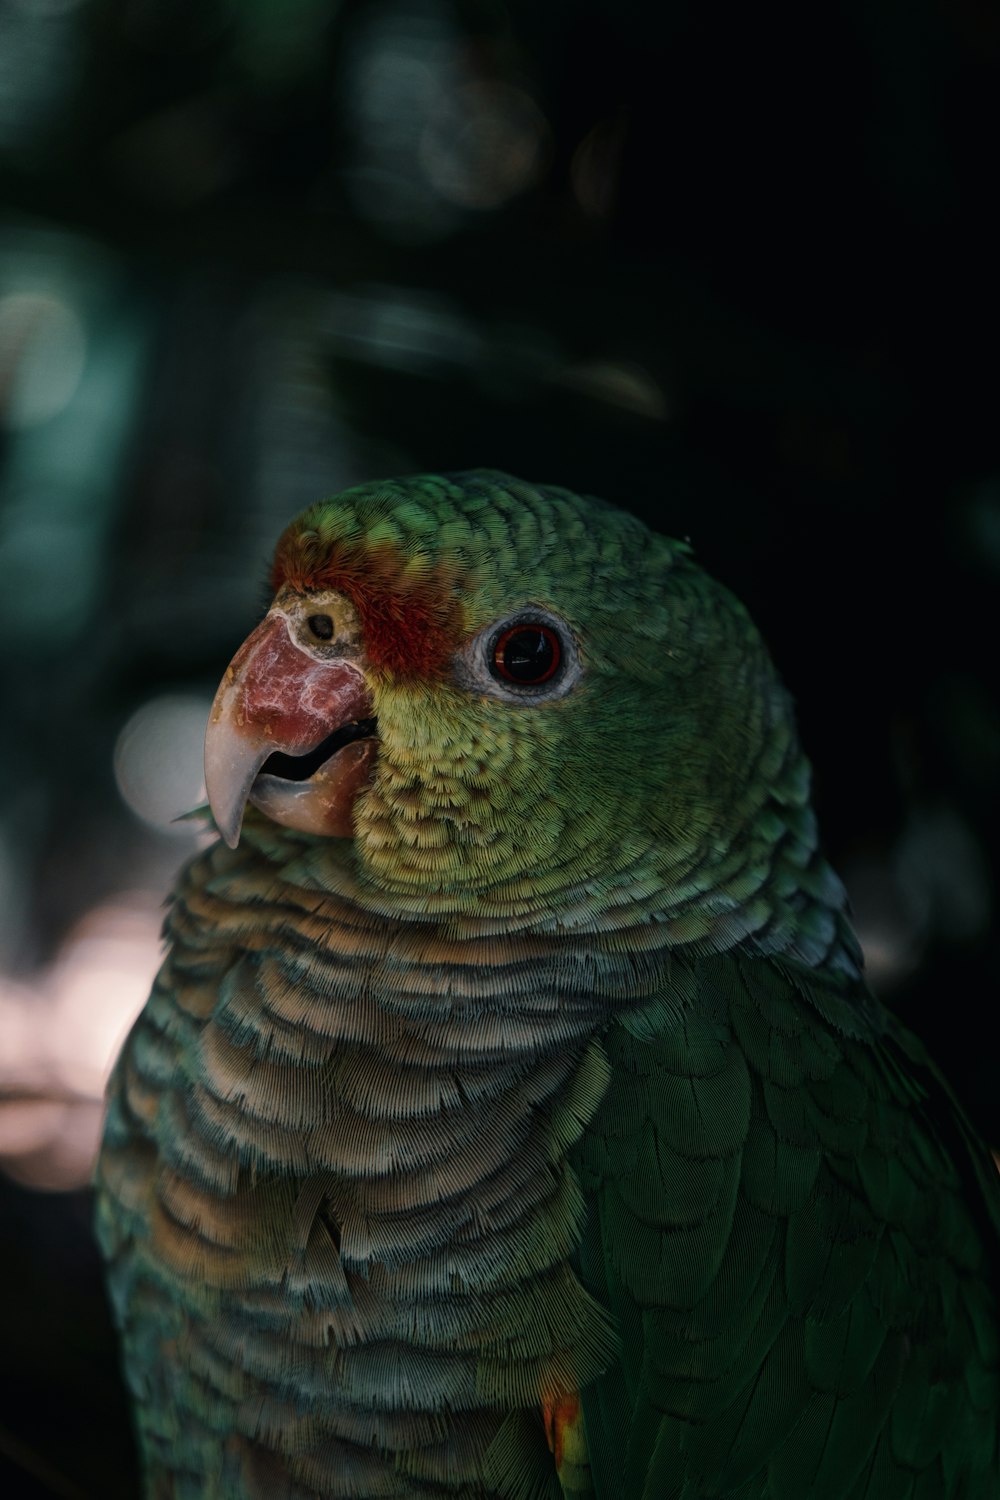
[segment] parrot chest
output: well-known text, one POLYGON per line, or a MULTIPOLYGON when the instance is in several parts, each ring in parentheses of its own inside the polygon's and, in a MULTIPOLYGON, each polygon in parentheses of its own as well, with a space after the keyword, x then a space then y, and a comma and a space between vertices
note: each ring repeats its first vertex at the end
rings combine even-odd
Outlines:
POLYGON ((413 1495, 460 1460, 477 1480, 502 1423, 517 1409, 533 1413, 581 1385, 606 1363, 611 1342, 603 1315, 568 1264, 581 1236, 584 1202, 565 1154, 599 1103, 606 1077, 592 994, 568 984, 565 963, 521 965, 444 961, 435 948, 420 964, 383 922, 367 934, 367 954, 355 926, 317 951, 289 943, 242 951, 209 983, 197 951, 177 944, 124 1051, 116 1076, 100 1175, 105 1219, 125 1248, 112 1275, 125 1310, 126 1358, 143 1376, 144 1446, 165 1463, 179 1425, 226 1484, 251 1492, 269 1465, 320 1491, 349 1461, 370 1476, 413 1467, 413 1495))

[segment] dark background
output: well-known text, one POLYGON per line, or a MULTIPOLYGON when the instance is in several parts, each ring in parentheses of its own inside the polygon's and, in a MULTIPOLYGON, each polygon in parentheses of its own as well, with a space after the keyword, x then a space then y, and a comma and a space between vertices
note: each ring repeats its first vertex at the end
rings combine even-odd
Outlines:
MULTIPOLYGON (((1000 258, 995 227, 1000 96, 1000 10, 988 0, 851 0, 822 13, 800 3, 727 11, 695 0, 343 0, 0 0, 0 593, 4 773, 0 780, 0 964, 20 1002, 53 991, 67 939, 93 911, 139 903, 141 928, 190 842, 127 808, 112 770, 123 727, 146 703, 206 705, 224 664, 259 612, 268 547, 296 509, 345 485, 393 473, 484 465, 602 495, 683 537, 751 607, 797 700, 827 844, 851 891, 875 983, 942 1061, 989 1140, 1000 1144, 1000 1114, 989 1035, 1000 964, 991 922, 997 863, 1000 736, 994 619, 1000 556, 1000 258)), ((78 1087, 60 1130, 31 1132, 25 1110, 63 1107, 57 1080, 23 1074, 12 1043, 0 1066, 13 1132, 0 1185, 0 1480, 5 1495, 135 1496, 134 1461, 83 1190, 97 1091, 78 1087)))

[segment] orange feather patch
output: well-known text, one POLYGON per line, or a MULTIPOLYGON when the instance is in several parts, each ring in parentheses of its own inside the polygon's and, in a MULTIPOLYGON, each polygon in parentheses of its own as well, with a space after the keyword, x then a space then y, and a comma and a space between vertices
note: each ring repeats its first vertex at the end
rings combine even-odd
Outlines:
POLYGON ((554 1456, 557 1472, 562 1469, 565 1453, 567 1437, 574 1434, 581 1417, 580 1399, 578 1393, 572 1392, 561 1396, 554 1400, 544 1400, 542 1406, 544 1425, 548 1445, 554 1456))

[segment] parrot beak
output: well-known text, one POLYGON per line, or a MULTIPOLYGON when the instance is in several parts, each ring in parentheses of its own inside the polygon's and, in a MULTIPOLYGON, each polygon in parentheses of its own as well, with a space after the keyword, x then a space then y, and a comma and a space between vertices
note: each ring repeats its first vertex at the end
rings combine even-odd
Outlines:
POLYGON ((368 778, 378 752, 373 704, 363 673, 353 661, 316 656, 295 642, 287 614, 274 608, 242 645, 225 672, 211 709, 205 744, 205 770, 208 799, 218 830, 230 848, 238 843, 246 802, 250 801, 274 821, 305 832, 344 837, 353 836, 353 802, 368 778))

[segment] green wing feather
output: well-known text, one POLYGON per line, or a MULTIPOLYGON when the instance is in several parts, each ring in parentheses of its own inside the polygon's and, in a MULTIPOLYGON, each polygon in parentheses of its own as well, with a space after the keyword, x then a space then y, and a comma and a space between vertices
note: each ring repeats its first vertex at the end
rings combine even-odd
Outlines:
POLYGON ((1000 1494, 998 1337, 996 1279, 1000 1233, 1000 1186, 992 1163, 915 1039, 858 993, 858 986, 790 962, 729 954, 675 966, 672 978, 685 1006, 680 1021, 669 1004, 613 1024, 605 1040, 613 1079, 580 1151, 580 1169, 595 1208, 579 1254, 584 1281, 606 1302, 619 1324, 621 1361, 582 1394, 597 1495, 632 1500, 688 1500, 708 1496, 738 1500, 979 1500, 1000 1494))

